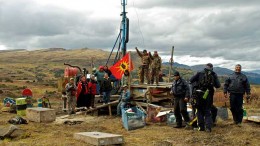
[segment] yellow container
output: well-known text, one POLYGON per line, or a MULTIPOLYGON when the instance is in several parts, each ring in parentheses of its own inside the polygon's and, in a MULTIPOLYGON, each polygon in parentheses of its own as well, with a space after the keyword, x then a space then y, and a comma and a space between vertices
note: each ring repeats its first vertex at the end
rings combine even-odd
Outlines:
POLYGON ((26 116, 26 110, 17 110, 17 115, 20 116, 26 116))
POLYGON ((27 105, 26 98, 17 98, 16 101, 16 107, 17 115, 20 116, 26 116, 26 111, 27 105))
POLYGON ((16 101, 16 105, 26 105, 27 104, 26 99, 27 98, 17 98, 16 101))

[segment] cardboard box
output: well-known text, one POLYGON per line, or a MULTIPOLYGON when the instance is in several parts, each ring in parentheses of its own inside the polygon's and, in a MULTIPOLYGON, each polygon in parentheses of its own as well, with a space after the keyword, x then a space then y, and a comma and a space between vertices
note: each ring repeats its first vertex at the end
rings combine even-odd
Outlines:
POLYGON ((44 108, 38 107, 36 108, 28 108, 26 109, 26 113, 27 119, 30 121, 37 122, 41 123, 39 122, 51 122, 55 121, 56 117, 56 113, 54 109, 44 108))

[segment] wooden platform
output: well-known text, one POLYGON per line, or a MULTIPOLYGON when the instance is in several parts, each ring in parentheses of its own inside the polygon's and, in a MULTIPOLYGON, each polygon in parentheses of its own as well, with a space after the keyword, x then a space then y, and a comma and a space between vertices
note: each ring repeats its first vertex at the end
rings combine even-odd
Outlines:
POLYGON ((172 95, 170 94, 172 83, 160 83, 159 85, 143 84, 138 85, 136 84, 131 85, 130 89, 131 91, 131 96, 132 96, 134 100, 146 100, 151 103, 152 102, 159 102, 163 100, 170 100, 172 97, 172 95))

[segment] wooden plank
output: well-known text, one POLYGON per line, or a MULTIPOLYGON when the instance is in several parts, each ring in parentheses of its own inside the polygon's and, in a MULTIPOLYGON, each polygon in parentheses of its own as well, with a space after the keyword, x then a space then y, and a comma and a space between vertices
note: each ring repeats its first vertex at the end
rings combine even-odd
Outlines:
POLYGON ((259 123, 260 121, 260 116, 250 116, 246 119, 249 121, 251 121, 259 123))
POLYGON ((136 105, 146 114, 147 114, 146 110, 143 108, 139 102, 136 102, 136 105))
MULTIPOLYGON (((136 102, 136 104, 142 107, 147 107, 150 103, 136 102)), ((173 110, 173 108, 169 108, 163 107, 161 105, 161 111, 164 111, 173 110)), ((153 105, 158 106, 160 105, 150 104, 153 105)))
MULTIPOLYGON (((110 98, 117 98, 115 97, 119 98, 121 96, 119 95, 110 95, 110 98)), ((95 97, 99 98, 103 96, 101 95, 95 95, 95 97)))
POLYGON ((117 101, 109 102, 108 104, 104 104, 99 106, 94 107, 96 108, 89 109, 85 111, 83 111, 79 114, 86 114, 90 112, 95 111, 102 108, 108 107, 112 105, 115 105, 119 103, 119 100, 115 100, 117 101))
POLYGON ((113 116, 112 115, 111 105, 108 105, 109 112, 109 116, 113 116))

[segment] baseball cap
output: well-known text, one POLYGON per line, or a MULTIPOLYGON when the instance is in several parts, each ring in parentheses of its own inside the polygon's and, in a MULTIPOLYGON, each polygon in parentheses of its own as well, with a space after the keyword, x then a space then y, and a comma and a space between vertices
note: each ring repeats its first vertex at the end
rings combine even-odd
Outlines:
POLYGON ((175 76, 180 76, 179 72, 178 71, 174 72, 173 76, 174 75, 175 76))

